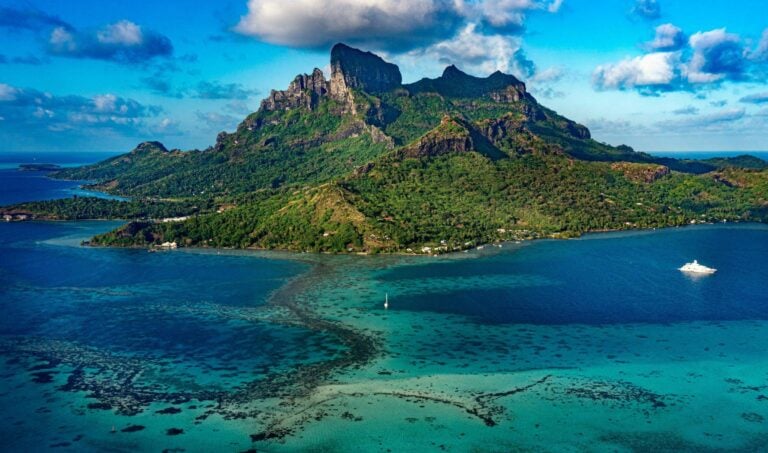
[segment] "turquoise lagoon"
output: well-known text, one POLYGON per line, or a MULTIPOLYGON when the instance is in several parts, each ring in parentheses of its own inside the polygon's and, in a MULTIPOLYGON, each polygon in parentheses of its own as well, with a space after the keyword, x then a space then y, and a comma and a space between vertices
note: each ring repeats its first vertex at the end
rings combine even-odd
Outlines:
POLYGON ((100 222, 0 224, 2 319, 0 323, 0 406, 4 449, 28 451, 49 448, 121 451, 179 449, 202 451, 392 450, 511 451, 763 450, 768 447, 768 262, 768 227, 759 225, 714 225, 644 232, 600 234, 570 241, 538 241, 443 257, 344 257, 213 251, 157 252, 85 248, 78 241, 114 225, 100 222), (720 270, 713 277, 691 278, 675 268, 693 257, 720 270), (389 293, 390 309, 383 309, 383 294, 389 293))
POLYGON ((768 225, 730 224, 590 235, 577 240, 524 242, 440 257, 342 256, 201 250, 147 251, 82 247, 80 241, 117 225, 112 222, 0 223, 0 450, 18 451, 592 451, 766 451, 768 439, 768 225), (718 269, 716 275, 697 278, 682 274, 676 268, 693 258, 718 269), (391 307, 382 307, 387 292, 391 307))

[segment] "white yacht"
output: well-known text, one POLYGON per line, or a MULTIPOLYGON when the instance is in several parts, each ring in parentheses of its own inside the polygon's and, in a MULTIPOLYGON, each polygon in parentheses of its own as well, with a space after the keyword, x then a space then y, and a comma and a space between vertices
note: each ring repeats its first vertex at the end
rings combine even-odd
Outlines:
POLYGON ((386 293, 385 296, 384 308, 387 309, 388 309, 389 304, 388 301, 388 293, 386 293))
POLYGON ((679 269, 680 271, 685 272, 703 274, 713 274, 718 270, 713 268, 712 268, 699 264, 697 260, 695 260, 691 263, 687 263, 680 268, 679 269))

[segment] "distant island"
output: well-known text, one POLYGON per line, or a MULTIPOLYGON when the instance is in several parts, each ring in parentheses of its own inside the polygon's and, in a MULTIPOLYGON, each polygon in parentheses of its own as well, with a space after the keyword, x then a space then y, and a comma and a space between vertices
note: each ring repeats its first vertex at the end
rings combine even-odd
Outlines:
POLYGON ((62 170, 61 166, 55 164, 43 163, 27 163, 25 164, 20 164, 18 168, 20 172, 21 171, 42 171, 46 172, 62 170))
POLYGON ((170 150, 158 142, 143 142, 130 152, 86 167, 58 169, 50 177, 94 182, 87 188, 130 197, 130 201, 79 198, 25 203, 0 209, 0 213, 28 219, 72 219, 105 218, 130 220, 124 227, 91 239, 93 245, 146 247, 171 242, 183 247, 229 247, 341 253, 446 253, 497 241, 573 237, 585 232, 673 226, 703 222, 768 221, 768 162, 749 156, 694 161, 655 157, 623 145, 615 147, 594 140, 587 128, 539 104, 519 79, 498 71, 485 78, 474 77, 451 65, 437 78, 404 84, 398 67, 371 53, 338 44, 332 48, 329 79, 319 69, 297 76, 285 91, 274 90, 232 133, 220 132, 213 147, 203 150, 170 150))

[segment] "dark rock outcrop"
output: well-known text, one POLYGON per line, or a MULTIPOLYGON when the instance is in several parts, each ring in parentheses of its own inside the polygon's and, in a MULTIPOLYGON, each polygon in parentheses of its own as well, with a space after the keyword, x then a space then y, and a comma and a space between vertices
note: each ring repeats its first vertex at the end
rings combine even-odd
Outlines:
POLYGON ((348 101, 350 90, 356 89, 375 94, 389 91, 402 86, 402 76, 397 66, 384 60, 380 57, 370 52, 364 52, 340 43, 334 46, 331 51, 331 65, 330 94, 335 99, 343 102, 348 101))
POLYGON ((398 158, 412 158, 435 157, 451 153, 460 153, 472 151, 474 147, 470 131, 463 122, 455 118, 449 117, 444 117, 440 125, 413 143, 397 151, 398 158))
POLYGON ((500 144, 504 140, 516 134, 524 133, 526 130, 522 122, 520 122, 506 116, 501 118, 489 120, 481 124, 482 128, 481 133, 491 141, 496 144, 500 144))
POLYGON ((299 75, 292 81, 287 90, 272 90, 269 96, 261 102, 261 110, 273 111, 290 109, 303 107, 312 110, 316 108, 320 101, 329 92, 329 85, 320 69, 315 68, 312 74, 305 74, 299 75))
POLYGON ((160 142, 156 141, 147 141, 139 144, 130 154, 140 154, 154 152, 161 152, 165 153, 169 152, 167 148, 160 142))
POLYGON ((567 130, 573 137, 586 140, 591 138, 591 134, 588 128, 580 124, 573 122, 568 122, 567 126, 567 130))
POLYGON ((652 183, 670 173, 670 169, 666 166, 654 164, 633 163, 623 162, 618 162, 611 165, 611 168, 616 171, 622 172, 627 179, 637 182, 652 183))
POLYGON ((413 94, 425 92, 434 92, 446 97, 457 98, 473 98, 487 96, 497 102, 511 103, 520 101, 529 98, 525 84, 513 76, 497 71, 485 78, 481 78, 469 75, 460 70, 455 65, 447 66, 440 78, 432 79, 425 78, 415 83, 405 86, 408 91, 413 94))

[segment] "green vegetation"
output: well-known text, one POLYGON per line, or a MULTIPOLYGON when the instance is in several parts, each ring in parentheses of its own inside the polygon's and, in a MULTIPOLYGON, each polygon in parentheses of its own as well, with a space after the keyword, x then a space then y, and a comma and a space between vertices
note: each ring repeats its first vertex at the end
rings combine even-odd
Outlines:
POLYGON ((187 216, 211 210, 213 206, 210 201, 203 200, 176 202, 145 200, 122 201, 91 197, 75 197, 67 199, 63 199, 31 202, 0 208, 0 214, 16 216, 22 215, 32 219, 42 220, 127 219, 157 219, 187 216))
MULTIPOLYGON (((182 223, 148 224, 134 232, 135 243, 175 241, 188 246, 247 247, 334 252, 354 251, 361 252, 451 251, 493 241, 548 237, 571 237, 587 231, 661 227, 687 224, 693 221, 768 221, 768 171, 732 170, 704 175, 672 173, 651 182, 640 181, 624 168, 616 169, 607 163, 574 161, 560 156, 527 156, 495 160, 474 151, 431 157, 397 159, 393 157, 381 158, 369 172, 318 187, 266 196, 221 214, 203 215, 182 223)), ((114 245, 116 239, 125 240, 120 234, 111 233, 95 239, 98 244, 114 245)))
MULTIPOLYGON (((498 72, 482 80, 449 67, 442 76, 374 94, 361 91, 360 86, 341 86, 333 96, 320 71, 298 77, 287 91, 273 92, 259 111, 248 116, 232 134, 220 133, 215 146, 203 151, 170 151, 157 142, 143 143, 130 153, 89 166, 58 171, 54 177, 93 181, 93 188, 131 197, 129 202, 85 198, 21 204, 0 211, 44 219, 120 218, 134 220, 124 227, 92 239, 94 244, 123 246, 157 244, 171 240, 183 246, 280 249, 322 252, 401 252, 432 253, 459 250, 487 242, 545 237, 570 237, 589 231, 671 226, 703 221, 768 221, 768 163, 751 157, 689 161, 653 157, 624 146, 614 147, 592 140, 588 129, 538 104, 518 79, 498 72), (190 215, 184 222, 156 222, 149 220, 190 215)), ((374 78, 380 73, 365 67, 354 76, 374 78)), ((388 86, 392 81, 370 79, 371 86, 388 86)))

